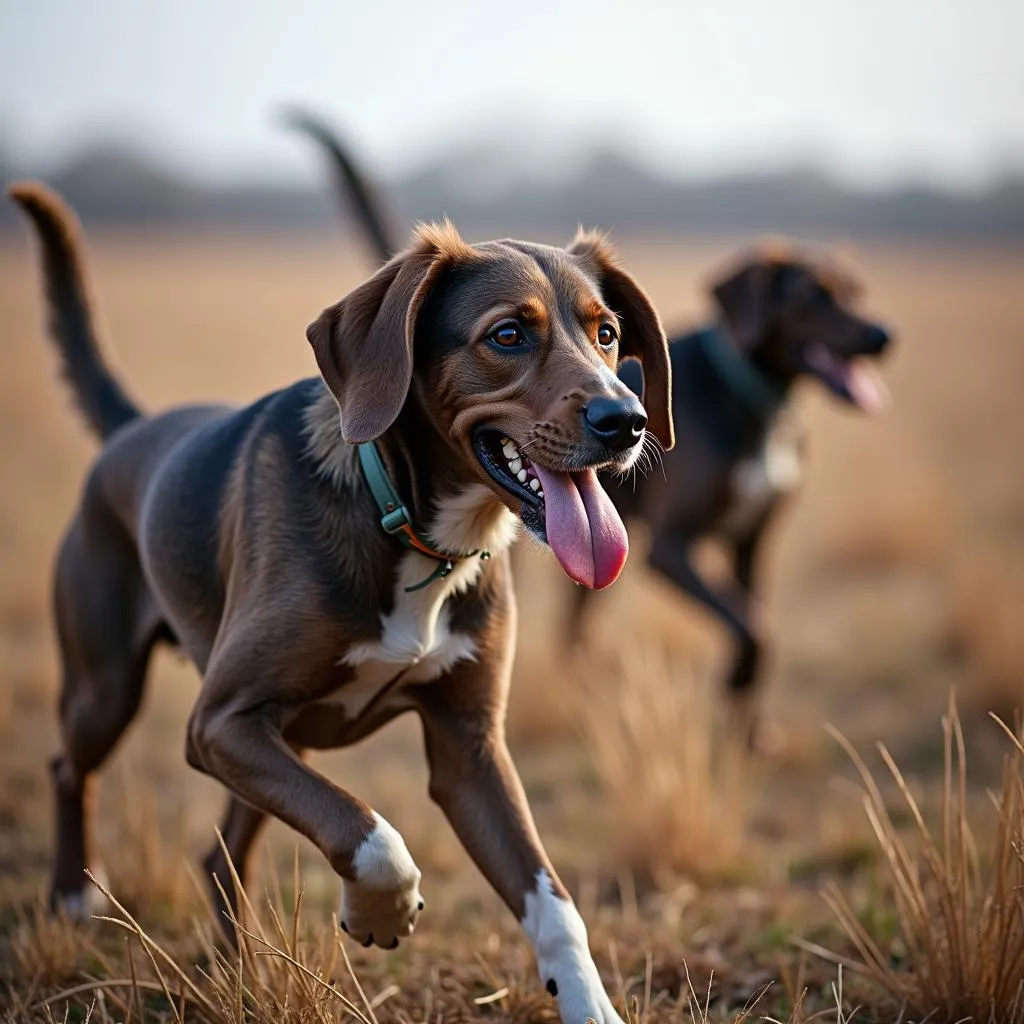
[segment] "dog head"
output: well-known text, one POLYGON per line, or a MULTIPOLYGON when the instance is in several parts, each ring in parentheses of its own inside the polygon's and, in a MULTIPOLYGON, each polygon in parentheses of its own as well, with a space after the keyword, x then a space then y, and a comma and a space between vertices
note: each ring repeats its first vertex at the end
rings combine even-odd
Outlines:
POLYGON ((866 319, 854 310, 860 289, 853 277, 835 265, 800 258, 795 254, 779 247, 757 251, 742 258, 711 290, 734 342, 765 371, 785 383, 804 373, 817 377, 836 396, 866 411, 878 411, 887 403, 887 390, 866 360, 881 356, 890 342, 890 333, 881 325, 866 319))
POLYGON ((637 460, 649 431, 664 448, 671 447, 670 370, 665 336, 654 306, 599 236, 583 233, 566 249, 508 240, 468 245, 450 224, 420 228, 411 247, 387 263, 372 278, 322 314, 306 331, 323 377, 340 407, 343 438, 354 445, 384 436, 410 401, 443 441, 463 477, 486 484, 493 496, 518 516, 533 535, 550 546, 567 574, 587 587, 606 587, 619 575, 628 547, 622 521, 597 479, 597 470, 625 471, 637 460), (638 357, 645 367, 645 405, 616 378, 617 363, 625 357, 638 357))

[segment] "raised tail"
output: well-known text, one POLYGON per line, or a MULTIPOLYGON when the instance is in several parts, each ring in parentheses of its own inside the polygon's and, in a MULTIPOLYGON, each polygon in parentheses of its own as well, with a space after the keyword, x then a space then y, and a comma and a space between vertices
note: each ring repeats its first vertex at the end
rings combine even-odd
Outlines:
POLYGON ((359 220, 380 260, 385 262, 400 249, 390 218, 378 193, 344 146, 338 134, 317 117, 298 109, 287 109, 281 117, 283 123, 310 136, 326 151, 332 162, 339 189, 345 201, 353 204, 359 220))
POLYGON ((98 339, 90 304, 86 277, 85 256, 80 225, 75 214, 55 192, 38 182, 25 182, 10 186, 9 197, 26 213, 34 228, 40 245, 49 334, 60 352, 63 372, 91 429, 103 440, 124 424, 140 416, 141 412, 122 389, 105 360, 98 339))

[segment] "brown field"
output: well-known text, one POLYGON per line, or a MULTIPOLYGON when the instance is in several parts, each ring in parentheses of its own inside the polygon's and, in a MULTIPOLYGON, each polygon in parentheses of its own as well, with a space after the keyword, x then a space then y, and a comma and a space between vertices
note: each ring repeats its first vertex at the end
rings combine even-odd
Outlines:
MULTIPOLYGON (((625 578, 594 607, 586 665, 565 665, 555 627, 567 586, 550 560, 530 549, 520 558, 521 636, 509 726, 513 747, 548 848, 588 919, 594 952, 619 1005, 635 1021, 731 1020, 771 982, 749 1019, 897 1020, 905 998, 905 1020, 969 1018, 997 982, 970 957, 994 956, 1011 938, 979 938, 971 919, 980 899, 956 866, 985 873, 1008 858, 1002 898, 1020 902, 1024 874, 1010 844, 1020 833, 1020 803, 1007 805, 1012 834, 996 837, 992 795, 1012 744, 985 712, 993 708, 1010 723, 1024 702, 1024 253, 875 247, 856 252, 871 307, 898 329, 898 350, 885 368, 895 407, 878 421, 863 421, 809 388, 797 401, 811 438, 808 483, 776 530, 769 552, 767 612, 774 634, 766 706, 785 743, 772 763, 743 763, 721 742, 713 682, 723 654, 718 628, 644 572, 640 537, 625 578), (921 850, 913 815, 872 746, 885 743, 929 825, 942 823, 944 715, 952 686, 957 692, 970 765, 963 799, 974 837, 946 851, 954 867, 940 885, 921 868, 921 939, 896 895, 886 853, 872 832, 851 760, 824 727, 830 722, 866 757, 913 863, 921 850), (833 883, 893 974, 890 991, 857 968, 858 950, 820 892, 833 883), (936 993, 960 968, 981 1002, 936 993), (941 930, 952 905, 959 940, 941 930)), ((183 763, 183 724, 198 686, 192 669, 168 654, 158 658, 142 715, 102 777, 97 839, 112 894, 180 965, 182 976, 161 962, 173 1008, 139 939, 105 921, 77 931, 38 914, 51 843, 45 763, 55 748, 56 661, 48 612, 49 563, 94 446, 71 410, 42 333, 38 280, 28 245, 15 238, 0 246, 0 874, 0 1007, 16 1020, 84 1020, 176 1020, 184 977, 198 986, 180 999, 184 1020, 340 1020, 330 993, 279 956, 249 957, 241 965, 249 995, 209 959, 209 920, 188 874, 212 838, 222 793, 183 763), (196 962, 221 981, 203 981, 196 962)), ((421 740, 414 721, 402 720, 361 747, 317 762, 399 826, 423 871, 428 907, 414 938, 393 954, 344 947, 367 996, 363 1003, 334 941, 331 915, 339 886, 315 850, 276 824, 263 840, 264 867, 249 893, 259 912, 269 890, 290 918, 297 845, 307 940, 298 958, 343 988, 369 1018, 420 1021, 555 1019, 514 922, 486 887, 427 798, 421 740)), ((308 240, 162 241, 102 239, 94 245, 96 289, 117 357, 134 394, 149 408, 200 398, 249 399, 315 369, 302 332, 308 320, 366 273, 362 255, 308 240)), ((634 240, 624 252, 671 326, 704 313, 700 278, 730 247, 722 243, 654 247, 634 240)), ((1024 1020, 1024 993, 1016 1009, 968 1019, 1024 1020)), ((291 948, 290 920, 279 936, 263 914, 270 942, 291 948)))

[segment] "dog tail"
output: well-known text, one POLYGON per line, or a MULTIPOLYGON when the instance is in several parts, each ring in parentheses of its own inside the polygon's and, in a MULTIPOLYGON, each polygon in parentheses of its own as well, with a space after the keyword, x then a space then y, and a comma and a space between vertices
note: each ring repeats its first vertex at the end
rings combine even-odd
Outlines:
POLYGON ((8 191, 9 196, 24 212, 32 223, 40 245, 49 334, 60 352, 63 372, 91 429, 104 440, 124 424, 140 416, 141 412, 119 385, 103 355, 92 313, 86 274, 85 248, 78 218, 56 192, 37 182, 13 184, 8 191))
POLYGON ((388 213, 377 191, 342 143, 341 138, 324 122, 313 115, 298 109, 287 109, 281 116, 282 123, 313 138, 327 153, 333 166, 340 195, 354 206, 359 222, 368 236, 378 258, 385 262, 400 248, 388 213))

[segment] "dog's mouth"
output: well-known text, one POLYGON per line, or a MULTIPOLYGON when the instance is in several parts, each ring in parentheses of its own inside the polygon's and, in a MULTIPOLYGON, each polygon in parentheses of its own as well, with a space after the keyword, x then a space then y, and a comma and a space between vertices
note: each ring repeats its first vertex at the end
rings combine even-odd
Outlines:
POLYGON ((532 461, 514 440, 497 430, 482 427, 474 433, 474 449, 481 464, 493 481, 520 502, 520 518, 533 535, 550 546, 565 573, 576 582, 593 589, 602 589, 612 584, 620 574, 628 553, 628 538, 620 516, 598 479, 595 468, 567 471, 548 468, 532 461))
POLYGON ((865 412, 876 413, 883 411, 889 404, 889 392, 867 357, 842 357, 820 342, 814 342, 804 348, 802 356, 808 370, 836 395, 865 412))

